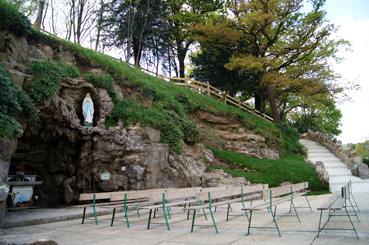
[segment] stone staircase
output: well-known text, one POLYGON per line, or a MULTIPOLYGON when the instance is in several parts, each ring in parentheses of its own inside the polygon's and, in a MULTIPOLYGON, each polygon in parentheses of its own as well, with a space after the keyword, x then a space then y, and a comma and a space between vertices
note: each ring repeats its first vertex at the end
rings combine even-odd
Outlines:
POLYGON ((340 187, 347 183, 350 179, 352 182, 352 188, 354 193, 365 192, 369 192, 369 180, 364 180, 358 177, 352 175, 350 169, 338 158, 327 149, 316 142, 304 139, 301 139, 300 142, 307 150, 307 159, 313 162, 319 161, 323 162, 324 166, 328 173, 329 177, 329 184, 331 192, 336 192, 340 190, 340 187))

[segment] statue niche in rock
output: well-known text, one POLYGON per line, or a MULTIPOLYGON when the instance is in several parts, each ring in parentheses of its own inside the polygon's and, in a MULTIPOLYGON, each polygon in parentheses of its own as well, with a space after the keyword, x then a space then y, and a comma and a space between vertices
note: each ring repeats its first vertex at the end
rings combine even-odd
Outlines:
POLYGON ((93 122, 94 106, 93 102, 89 93, 87 93, 84 99, 82 104, 82 108, 84 120, 84 126, 89 127, 93 126, 93 122))

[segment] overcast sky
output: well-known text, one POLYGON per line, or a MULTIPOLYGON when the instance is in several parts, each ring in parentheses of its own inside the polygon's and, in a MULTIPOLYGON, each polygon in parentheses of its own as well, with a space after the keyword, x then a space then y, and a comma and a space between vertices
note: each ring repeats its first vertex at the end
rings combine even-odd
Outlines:
POLYGON ((343 133, 338 137, 345 143, 357 143, 369 139, 369 51, 369 0, 327 0, 326 7, 328 19, 332 22, 340 27, 338 35, 351 42, 351 52, 344 52, 342 56, 346 59, 343 62, 335 66, 336 71, 343 75, 342 82, 349 81, 353 81, 360 85, 361 89, 357 91, 352 91, 347 94, 351 97, 351 101, 347 101, 338 105, 342 111, 343 115, 341 128, 343 133))

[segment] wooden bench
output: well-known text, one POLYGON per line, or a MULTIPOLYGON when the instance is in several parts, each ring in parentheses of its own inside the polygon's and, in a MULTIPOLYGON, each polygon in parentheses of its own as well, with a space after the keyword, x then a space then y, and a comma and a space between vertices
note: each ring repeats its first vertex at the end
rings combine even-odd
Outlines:
MULTIPOLYGON (((192 205, 185 208, 188 212, 192 211, 192 217, 191 232, 193 232, 195 226, 204 226, 202 225, 196 225, 195 221, 196 219, 196 213, 198 210, 202 210, 206 221, 207 220, 206 211, 208 211, 210 215, 212 224, 206 226, 214 228, 217 235, 219 232, 214 216, 213 208, 226 205, 233 203, 242 203, 243 206, 247 201, 262 198, 262 192, 267 186, 262 184, 258 184, 258 185, 238 187, 231 187, 225 190, 211 191, 199 193, 196 198, 197 202, 193 203, 192 205)), ((228 206, 227 215, 229 215, 229 206, 228 206)))
POLYGON ((358 208, 356 201, 353 197, 352 193, 351 180, 347 184, 341 187, 341 192, 337 192, 333 194, 330 198, 319 207, 317 209, 320 213, 317 238, 323 230, 353 230, 357 238, 359 238, 351 216, 355 216, 360 223, 359 218, 355 209, 355 207, 358 208), (343 216, 347 217, 352 227, 351 229, 335 228, 326 228, 326 226, 330 221, 332 216, 343 216), (325 223, 322 225, 323 212, 328 211, 328 217, 325 223), (348 211, 351 207, 353 214, 348 211), (343 213, 337 214, 338 211, 343 211, 343 213), (353 201, 355 204, 354 206, 353 201))
MULTIPOLYGON (((281 236, 280 230, 278 224, 276 220, 277 212, 277 205, 288 202, 290 203, 289 212, 290 215, 293 209, 293 214, 297 219, 299 223, 300 220, 294 200, 296 198, 303 195, 308 206, 299 208, 310 208, 311 213, 312 211, 311 206, 306 196, 306 192, 308 188, 308 182, 303 183, 295 184, 278 187, 273 188, 263 191, 263 202, 253 205, 251 203, 250 207, 241 209, 246 212, 246 215, 248 222, 247 236, 248 234, 249 236, 251 227, 252 228, 267 229, 273 229, 277 230, 278 235, 281 236), (271 216, 273 221, 274 227, 252 227, 252 216, 254 211, 264 210, 262 209, 266 209, 271 216)), ((284 216, 287 214, 283 214, 284 216)))

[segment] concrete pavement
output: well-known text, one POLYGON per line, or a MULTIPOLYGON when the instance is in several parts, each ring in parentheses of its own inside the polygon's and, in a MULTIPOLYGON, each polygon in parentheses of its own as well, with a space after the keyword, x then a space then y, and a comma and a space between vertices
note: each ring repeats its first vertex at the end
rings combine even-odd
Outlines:
MULTIPOLYGON (((79 220, 74 220, 38 225, 5 229, 0 231, 0 244, 27 244, 33 241, 44 240, 53 240, 60 244, 155 244, 159 245, 170 244, 258 244, 332 244, 336 245, 345 244, 369 244, 369 193, 360 193, 355 196, 361 209, 359 216, 361 222, 354 221, 361 239, 356 239, 352 231, 324 231, 320 238, 316 238, 319 215, 316 208, 328 199, 330 195, 314 196, 309 197, 315 213, 310 213, 309 209, 298 209, 302 223, 297 222, 296 217, 279 217, 278 221, 283 237, 278 237, 276 231, 262 230, 251 230, 250 236, 245 236, 247 225, 247 221, 245 217, 232 218, 228 223, 225 219, 226 215, 226 209, 218 209, 215 217, 219 226, 220 234, 216 234, 212 228, 208 227, 195 228, 194 233, 190 233, 191 220, 186 220, 186 214, 180 209, 173 210, 174 214, 170 221, 172 230, 168 231, 161 225, 153 225, 150 230, 146 230, 147 218, 147 212, 140 218, 135 217, 135 213, 131 212, 132 227, 128 229, 123 221, 122 212, 115 217, 118 221, 114 227, 110 227, 110 215, 101 216, 101 224, 95 225, 93 220, 88 220, 87 224, 81 225, 79 220)), ((270 215, 264 210, 253 214, 253 225, 260 226, 272 226, 270 215)), ((333 217, 328 227, 350 228, 350 224, 346 217, 333 217)), ((282 214, 288 211, 289 207, 287 203, 278 207, 278 213, 282 214)), ((233 214, 240 213, 240 205, 233 205, 233 214)), ((303 206, 304 198, 297 198, 297 206, 303 206)), ((199 223, 207 224, 203 217, 198 217, 199 223)), ((154 221, 163 222, 162 216, 158 216, 154 221)))

